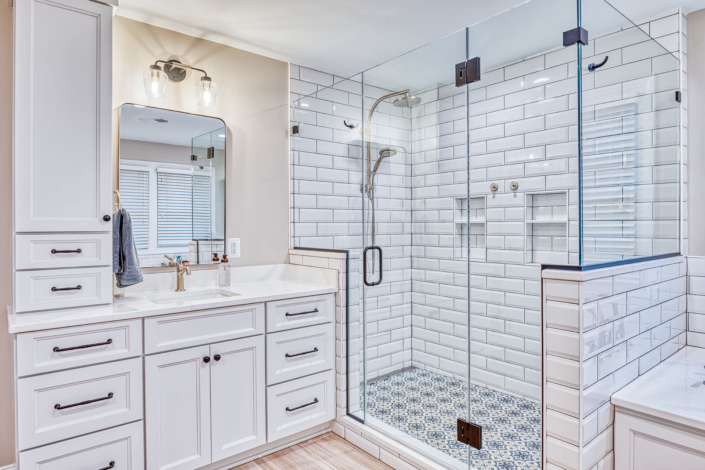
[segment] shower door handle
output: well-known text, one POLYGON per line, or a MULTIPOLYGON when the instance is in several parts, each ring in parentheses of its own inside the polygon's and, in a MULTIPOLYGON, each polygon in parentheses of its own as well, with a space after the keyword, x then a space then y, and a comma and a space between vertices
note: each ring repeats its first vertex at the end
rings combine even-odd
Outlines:
POLYGON ((366 286, 375 286, 381 284, 382 280, 382 251, 381 247, 377 246, 369 246, 364 249, 363 256, 363 281, 366 286), (377 282, 368 282, 367 277, 367 253, 371 250, 377 250, 379 253, 379 278, 377 282))

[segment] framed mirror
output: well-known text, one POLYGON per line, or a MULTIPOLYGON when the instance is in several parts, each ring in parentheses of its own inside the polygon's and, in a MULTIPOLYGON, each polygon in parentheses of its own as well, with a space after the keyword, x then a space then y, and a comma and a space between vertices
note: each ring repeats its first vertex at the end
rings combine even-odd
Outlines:
POLYGON ((171 262, 165 255, 176 259, 180 256, 190 264, 217 264, 223 256, 225 235, 225 176, 226 128, 223 121, 216 118, 126 103, 120 109, 119 142, 119 180, 118 185, 122 206, 131 216, 134 236, 141 267, 169 266, 171 262))

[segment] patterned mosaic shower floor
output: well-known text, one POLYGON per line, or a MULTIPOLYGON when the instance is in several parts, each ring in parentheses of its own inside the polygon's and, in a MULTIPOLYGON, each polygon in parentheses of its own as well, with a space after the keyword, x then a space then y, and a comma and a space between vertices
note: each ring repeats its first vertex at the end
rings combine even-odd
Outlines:
POLYGON ((471 466, 479 470, 536 470, 541 468, 541 406, 533 402, 482 387, 470 385, 471 421, 483 426, 483 450, 478 451, 456 441, 457 417, 467 417, 467 401, 468 385, 462 381, 420 369, 414 369, 369 384, 367 405, 370 415, 399 430, 463 462, 467 462, 470 451, 471 466))

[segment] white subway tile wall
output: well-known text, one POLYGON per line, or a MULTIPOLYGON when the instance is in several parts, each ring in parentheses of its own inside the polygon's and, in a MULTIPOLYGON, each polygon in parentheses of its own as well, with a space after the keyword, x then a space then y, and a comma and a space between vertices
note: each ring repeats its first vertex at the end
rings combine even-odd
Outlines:
MULTIPOLYGON (((469 351, 472 382, 534 400, 541 400, 541 264, 578 264, 578 160, 576 51, 574 47, 555 51, 484 73, 482 81, 460 89, 451 84, 420 93, 423 101, 409 111, 382 102, 371 123, 372 164, 380 147, 393 146, 399 153, 382 163, 375 185, 377 242, 384 249, 384 283, 366 290, 366 325, 360 324, 361 263, 351 267, 350 350, 352 383, 362 382, 362 331, 366 331, 368 381, 412 365, 466 380, 469 351), (468 241, 471 262, 468 276, 468 241)), ((640 25, 647 33, 653 23, 670 52, 680 53, 681 63, 636 28, 594 39, 584 49, 584 262, 588 264, 678 251, 679 228, 680 166, 687 161, 685 130, 675 96, 686 68, 682 12, 674 12, 640 25), (609 54, 607 66, 591 74, 586 65, 600 61, 609 54)), ((358 258, 362 253, 362 124, 373 101, 390 91, 366 85, 364 103, 359 78, 346 79, 292 65, 292 124, 299 125, 299 134, 292 138, 291 168, 292 246, 348 249, 358 258)), ((609 390, 621 387, 682 346, 685 328, 685 287, 661 269, 623 275, 583 283, 585 299, 578 319, 558 318, 547 334, 557 342, 550 346, 556 396, 572 407, 570 390, 581 386, 564 375, 581 356, 585 406, 599 414, 609 390), (583 333, 569 330, 576 320, 583 322, 583 333)), ((586 435, 603 438, 607 428, 599 426, 586 435)), ((595 418, 576 409, 576 419, 595 418)), ((359 403, 351 403, 351 411, 359 410, 359 403)), ((681 111, 687 107, 684 90, 681 111)))

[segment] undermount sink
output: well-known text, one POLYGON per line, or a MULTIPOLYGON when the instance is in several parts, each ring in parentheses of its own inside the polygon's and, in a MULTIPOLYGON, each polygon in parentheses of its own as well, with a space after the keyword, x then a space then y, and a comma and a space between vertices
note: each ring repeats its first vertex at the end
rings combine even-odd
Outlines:
POLYGON ((237 293, 221 289, 211 289, 209 290, 205 290, 190 292, 176 292, 147 296, 146 299, 156 304, 187 304, 207 300, 231 297, 241 295, 237 293))

